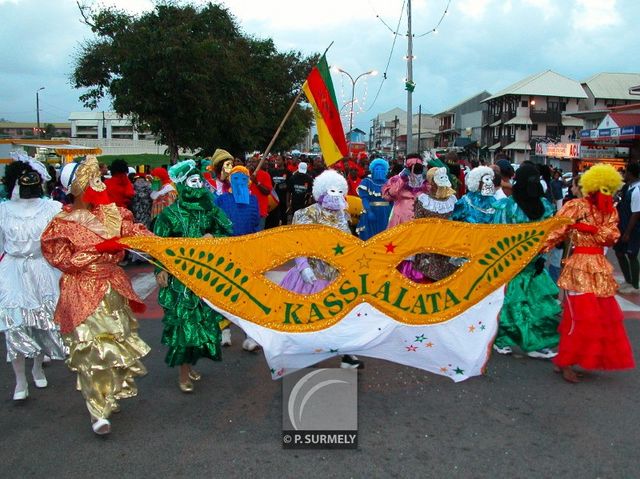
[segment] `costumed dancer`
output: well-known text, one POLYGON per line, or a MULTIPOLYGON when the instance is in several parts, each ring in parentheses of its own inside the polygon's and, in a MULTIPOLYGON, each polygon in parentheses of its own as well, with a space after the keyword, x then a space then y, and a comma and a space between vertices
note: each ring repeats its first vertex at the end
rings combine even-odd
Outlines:
POLYGON ((151 212, 152 221, 157 217, 164 208, 175 202, 177 195, 177 191, 170 178, 166 169, 162 167, 158 167, 151 170, 151 175, 160 182, 160 186, 150 193, 150 196, 153 202, 151 212))
MULTIPOLYGON (((418 153, 408 154, 404 169, 397 175, 390 178, 382 188, 382 197, 393 202, 388 228, 413 220, 415 216, 414 207, 415 199, 422 193, 427 193, 429 189, 422 159, 418 153)), ((414 263, 415 257, 411 256, 405 259, 397 266, 397 270, 406 277, 413 281, 420 283, 426 282, 424 275, 416 269, 414 263)))
POLYGON ((565 263, 557 284, 566 290, 562 321, 559 328, 560 338, 558 354, 553 360, 557 371, 562 372, 563 378, 570 382, 579 382, 578 374, 571 367, 577 365, 585 369, 615 370, 633 368, 635 364, 631 348, 623 322, 623 313, 615 298, 617 287, 613 274, 613 267, 604 256, 604 248, 614 245, 620 235, 618 228, 618 214, 613 204, 612 195, 622 186, 622 178, 612 165, 601 164, 592 167, 582 175, 579 181, 584 197, 568 201, 556 215, 574 219, 574 224, 556 230, 549 235, 545 248, 546 250, 568 237, 574 248, 565 263))
POLYGON ((213 169, 215 175, 214 184, 215 182, 214 191, 215 195, 220 195, 229 191, 230 187, 229 179, 229 175, 234 165, 234 157, 227 151, 223 149, 216 149, 211 158, 211 166, 213 169))
MULTIPOLYGON (((348 190, 347 182, 341 174, 329 168, 313 180, 312 193, 316 203, 295 212, 292 224, 320 224, 333 227, 350 234, 349 217, 345 196, 348 190)), ((312 294, 322 290, 338 277, 338 271, 330 265, 319 259, 314 258, 298 257, 295 261, 295 266, 288 271, 280 284, 284 288, 297 293, 306 294, 312 294)), ((364 364, 352 355, 343 355, 341 362, 341 368, 362 368, 364 364)))
MULTIPOLYGON (((249 192, 250 172, 245 166, 234 166, 229 175, 231 188, 230 192, 224 193, 216 198, 215 203, 227 216, 232 224, 232 231, 231 236, 239 236, 254 233, 260 230, 260 215, 257 197, 249 192)), ((219 324, 221 331, 221 346, 231 346, 231 340, 230 321, 224 319, 219 324)), ((260 345, 248 336, 243 343, 243 349, 251 352, 256 350, 260 345)))
MULTIPOLYGON (((559 289, 545 268, 545 260, 543 255, 539 255, 507 284, 503 306, 500 313, 498 331, 493 348, 500 354, 510 354, 515 345, 532 358, 550 359, 557 354, 550 349, 557 346, 559 337, 557 331, 561 310, 558 300, 559 289)), ((554 213, 554 207, 544 196, 538 170, 533 164, 523 163, 516 172, 512 195, 496 203, 496 212, 493 223, 514 224, 542 221, 552 217, 554 213)))
MULTIPOLYGON (((158 300, 164 311, 162 343, 169 347, 165 360, 169 367, 179 366, 179 389, 187 394, 194 391, 193 381, 201 380, 201 375, 192 368, 201 357, 220 361, 220 331, 218 323, 225 318, 209 307, 185 285, 165 271, 159 271, 155 277, 160 287, 158 300)), ((178 200, 164 209, 156 219, 154 230, 155 234, 161 237, 199 238, 231 235, 232 224, 222 210, 214 205, 211 194, 204 186, 203 179, 193 160, 185 160, 171 167, 169 171, 169 175, 178 188, 178 200)))
POLYGON ((387 200, 393 202, 391 214, 388 224, 389 228, 414 219, 414 203, 416 198, 419 194, 428 192, 428 184, 425 179, 423 160, 418 153, 408 154, 404 168, 401 173, 390 178, 382 188, 382 196, 387 200))
POLYGON ((468 192, 457 201, 450 219, 457 221, 461 221, 476 224, 489 224, 493 222, 493 217, 495 213, 495 188, 493 183, 494 173, 490 167, 484 166, 478 166, 470 171, 465 177, 465 181, 468 192))
POLYGON ((381 158, 376 158, 369 164, 370 175, 364 178, 357 188, 357 193, 360 197, 362 201, 362 205, 365 212, 361 215, 356 231, 361 240, 366 240, 383 231, 387 228, 391 211, 392 205, 388 200, 382 197, 382 188, 386 182, 389 169, 389 165, 387 161, 381 158))
POLYGON ((146 228, 150 228, 152 219, 151 213, 153 202, 151 195, 151 183, 148 177, 143 173, 139 173, 135 176, 133 187, 135 192, 131 204, 131 210, 133 214, 134 220, 137 223, 143 224, 146 228))
POLYGON ((101 180, 96 156, 88 156, 83 162, 66 164, 61 173, 61 182, 73 196, 73 204, 65 206, 62 212, 55 216, 41 236, 43 256, 54 266, 63 272, 60 284, 60 298, 54 315, 70 353, 66 364, 77 374, 77 387, 82 393, 91 416, 93 432, 106 435, 111 429, 110 414, 119 410, 118 400, 137 395, 134 378, 147 373, 140 359, 149 352, 149 346, 137 335, 138 325, 131 312, 144 310, 144 303, 135 293, 125 272, 117 265, 124 257, 123 246, 116 241, 120 237, 152 234, 141 225, 134 224, 131 212, 112 203, 101 180))
MULTIPOLYGON (((415 218, 433 218, 448 219, 457 201, 456 192, 453 188, 446 167, 432 167, 427 172, 427 182, 429 186, 429 193, 422 193, 415 199, 415 218)), ((415 256, 415 268, 424 275, 428 281, 436 282, 452 274, 457 268, 447 256, 435 253, 421 254, 415 256)))
POLYGON ((42 255, 40 240, 41 234, 51 220, 63 208, 59 202, 44 198, 42 183, 49 178, 44 165, 25 155, 15 155, 16 160, 6 166, 4 182, 11 193, 9 201, 0 203, 0 246, 3 256, 0 264, 0 329, 5 335, 8 362, 12 364, 16 380, 13 399, 17 401, 26 399, 29 394, 25 370, 25 357, 33 358, 32 376, 36 387, 43 388, 48 385, 42 366, 45 355, 53 359, 64 359, 64 350, 61 336, 54 323, 53 319, 59 292, 60 272, 49 265, 42 255))

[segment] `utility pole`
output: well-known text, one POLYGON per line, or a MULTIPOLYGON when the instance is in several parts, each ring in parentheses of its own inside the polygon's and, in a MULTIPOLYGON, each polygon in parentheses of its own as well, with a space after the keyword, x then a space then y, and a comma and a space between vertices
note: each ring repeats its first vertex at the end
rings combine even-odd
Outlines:
POLYGON ((42 136, 40 126, 40 119, 39 98, 39 91, 43 90, 46 88, 44 87, 40 87, 36 92, 36 102, 37 122, 37 138, 42 138, 42 136))
POLYGON ((397 156, 397 130, 398 120, 397 114, 394 118, 394 128, 393 133, 394 131, 393 144, 393 159, 395 160, 397 156))
POLYGON ((418 153, 421 153, 421 103, 419 106, 419 111, 418 116, 419 114, 418 121, 418 132, 417 149, 418 153))
POLYGON ((407 0, 407 10, 408 30, 407 34, 408 38, 407 55, 407 78, 405 87, 407 91, 407 129, 406 154, 411 153, 413 148, 412 141, 413 130, 412 127, 412 93, 415 86, 413 82, 412 65, 413 56, 412 53, 412 31, 411 8, 411 0, 407 0))

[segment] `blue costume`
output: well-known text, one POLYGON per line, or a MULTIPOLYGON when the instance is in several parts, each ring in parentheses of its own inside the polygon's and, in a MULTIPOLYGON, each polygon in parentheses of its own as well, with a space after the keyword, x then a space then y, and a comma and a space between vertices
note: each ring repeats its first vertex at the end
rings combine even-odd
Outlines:
POLYGON ((487 224, 492 223, 496 201, 493 196, 485 196, 478 192, 469 192, 456 202, 451 218, 452 220, 478 224, 487 224))
POLYGON ((253 195, 249 195, 249 203, 237 203, 232 193, 224 193, 215 199, 215 204, 228 216, 232 223, 232 236, 238 236, 253 233, 259 231, 260 218, 257 198, 253 195))
POLYGON ((389 165, 387 161, 383 159, 375 159, 370 163, 369 168, 372 174, 364 178, 358 187, 357 192, 362 201, 365 213, 361 215, 356 231, 361 240, 366 240, 386 229, 387 227, 393 204, 382 197, 382 187, 386 182, 389 165))

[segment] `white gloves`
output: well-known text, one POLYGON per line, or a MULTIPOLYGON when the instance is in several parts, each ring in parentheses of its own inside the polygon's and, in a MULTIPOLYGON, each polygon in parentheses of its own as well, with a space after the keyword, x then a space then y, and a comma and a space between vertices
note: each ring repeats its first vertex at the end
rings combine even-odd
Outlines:
POLYGON ((302 278, 305 283, 310 284, 314 283, 317 279, 313 271, 310 267, 306 267, 300 273, 302 278))

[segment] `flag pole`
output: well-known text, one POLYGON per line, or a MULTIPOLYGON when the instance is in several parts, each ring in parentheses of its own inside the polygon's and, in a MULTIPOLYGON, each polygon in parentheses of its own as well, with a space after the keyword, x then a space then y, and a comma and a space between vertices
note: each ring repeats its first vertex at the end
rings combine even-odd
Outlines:
MULTIPOLYGON (((289 117, 293 111, 303 92, 302 86, 300 90, 292 102, 292 103, 287 112, 280 123, 270 142, 262 155, 261 159, 256 167, 254 172, 260 170, 263 164, 271 150, 283 127, 289 117)), ((334 42, 333 40, 325 50, 322 56, 326 55, 327 52, 334 42)))

